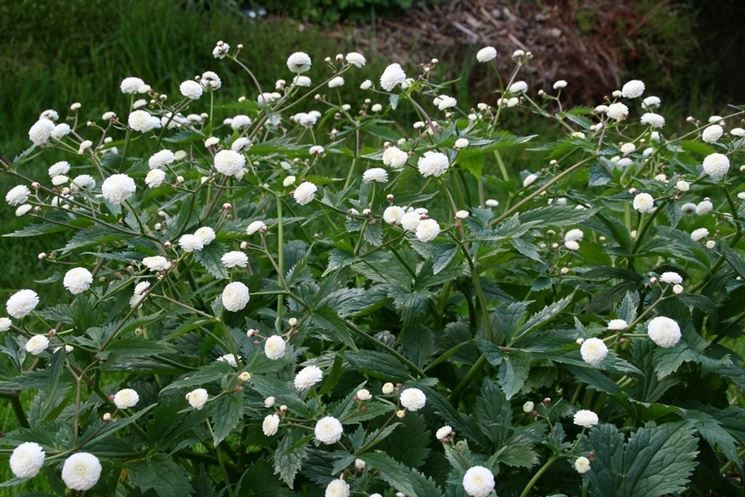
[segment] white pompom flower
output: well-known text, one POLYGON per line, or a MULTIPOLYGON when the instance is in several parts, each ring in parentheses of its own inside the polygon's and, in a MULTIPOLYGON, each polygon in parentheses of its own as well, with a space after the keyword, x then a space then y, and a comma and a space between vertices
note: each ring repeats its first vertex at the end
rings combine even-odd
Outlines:
POLYGON ((145 182, 148 188, 157 188, 162 185, 165 180, 166 176, 165 170, 157 169, 151 169, 147 174, 145 178, 145 182))
POLYGON ((260 220, 251 222, 247 227, 246 230, 247 235, 252 235, 258 232, 266 231, 267 227, 265 223, 260 220))
POLYGON ((363 176, 363 181, 366 183, 370 183, 374 182, 381 183, 386 183, 388 180, 388 174, 386 170, 382 168, 371 168, 364 171, 363 176))
POLYGON ((649 126, 653 128, 660 128, 664 127, 665 123, 665 119, 662 115, 655 113, 647 112, 642 115, 640 119, 641 124, 649 126))
POLYGON ((129 114, 127 122, 129 127, 134 130, 139 132, 146 133, 161 126, 161 120, 144 110, 135 110, 129 114))
POLYGON ((296 202, 300 205, 305 205, 313 201, 314 198, 317 191, 317 186, 311 182, 305 181, 298 186, 293 193, 293 196, 296 202))
POLYGON ((40 334, 36 334, 31 337, 26 343, 24 347, 26 351, 30 354, 34 356, 38 356, 46 350, 49 345, 49 339, 44 335, 40 334))
POLYGON ((273 360, 279 360, 284 356, 286 348, 286 342, 281 336, 277 335, 273 335, 266 340, 264 344, 264 352, 268 359, 273 360))
POLYGON ((678 344, 681 338, 681 331, 677 322, 670 318, 663 316, 658 316, 649 321, 647 328, 648 335, 653 342, 660 347, 665 348, 671 348, 678 344))
POLYGON ((638 80, 631 80, 624 84, 621 91, 623 97, 632 99, 640 97, 644 93, 645 89, 645 85, 642 81, 638 80))
POLYGON ((348 52, 345 58, 346 62, 358 68, 364 67, 366 63, 366 59, 363 54, 356 52, 348 52))
POLYGON ((235 177, 241 173, 245 165, 245 157, 240 153, 230 150, 220 150, 215 156, 213 161, 215 169, 222 174, 235 177))
POLYGON ((674 284, 682 284, 683 280, 682 276, 676 272, 669 271, 667 272, 663 272, 660 276, 659 280, 664 283, 676 285, 674 284))
POLYGON ((193 80, 186 80, 180 84, 179 89, 181 95, 191 100, 195 100, 199 99, 202 95, 204 90, 201 84, 193 80))
POLYGON ((608 348, 603 340, 596 338, 590 338, 583 341, 580 351, 583 360, 590 365, 599 365, 608 354, 608 348))
POLYGON ((608 117, 614 120, 619 121, 624 119, 628 116, 629 110, 625 104, 618 102, 608 105, 606 112, 605 112, 608 117))
POLYGON ((12 324, 12 320, 6 317, 0 317, 0 332, 4 332, 9 330, 11 328, 12 324))
POLYGON ((306 72, 310 69, 312 63, 310 57, 307 53, 301 52, 295 52, 290 55, 287 60, 287 66, 290 71, 294 73, 299 74, 306 72))
POLYGON ((230 251, 221 256, 221 262, 225 268, 233 268, 238 267, 243 268, 247 267, 248 263, 248 257, 244 252, 240 251, 230 251))
POLYGON ((599 420, 598 415, 594 412, 590 410, 578 410, 574 415, 573 420, 574 424, 586 428, 591 428, 598 424, 599 420))
POLYGON ((401 207, 397 206, 390 206, 385 209, 383 213, 383 217, 384 221, 388 224, 395 224, 399 223, 401 219, 405 212, 401 207))
POLYGON ((71 293, 75 295, 82 293, 89 289, 93 281, 93 276, 89 270, 81 267, 77 267, 67 271, 64 277, 63 282, 64 287, 71 293))
POLYGON ((184 234, 179 239, 179 244, 183 251, 191 254, 191 252, 200 251, 204 248, 204 244, 201 238, 193 234, 184 234))
POLYGON ((328 84, 327 84, 330 89, 341 87, 343 86, 345 82, 343 77, 339 76, 337 76, 329 80, 328 84))
POLYGON ((625 320, 621 319, 613 319, 608 322, 607 329, 611 331, 620 331, 624 330, 628 328, 628 324, 625 320))
POLYGON ((60 175, 64 175, 68 174, 70 170, 70 166, 69 162, 65 161, 58 161, 48 168, 48 174, 50 178, 60 175))
POLYGON ((418 161, 418 170, 423 177, 438 177, 444 174, 448 169, 450 165, 447 156, 443 153, 431 151, 427 151, 418 161))
POLYGON ((405 388, 400 395, 400 401, 402 406, 410 411, 414 412, 419 410, 425 406, 426 402, 426 396, 423 391, 417 388, 405 388))
POLYGON ((693 231, 690 236, 691 240, 696 242, 701 240, 705 238, 710 234, 708 229, 706 228, 698 228, 693 231))
POLYGON ((297 391, 305 391, 321 381, 323 377, 323 372, 319 367, 313 365, 302 368, 296 375, 293 382, 297 391))
POLYGON ((587 457, 581 456, 576 459, 574 465, 576 471, 580 474, 587 473, 590 469, 590 462, 587 457))
POLYGON ((478 63, 485 63, 493 60, 497 57, 497 53, 496 49, 492 46, 487 46, 482 48, 477 52, 476 56, 478 63))
POLYGON ((31 478, 37 475, 43 466, 46 454, 41 446, 34 442, 24 442, 17 446, 13 451, 10 457, 9 462, 10 468, 15 477, 20 478, 31 478))
POLYGON ((467 470, 463 478, 462 483, 464 489, 467 494, 472 497, 487 497, 495 489, 495 482, 493 472, 485 467, 481 466, 473 466, 467 470))
POLYGON ((403 84, 406 80, 406 74, 399 63, 393 63, 386 67, 380 78, 380 84, 383 89, 390 92, 397 86, 403 84))
POLYGON ((719 153, 714 153, 705 157, 703 163, 703 171, 713 179, 718 180, 725 176, 729 170, 730 166, 730 161, 726 155, 719 153))
POLYGON ((98 481, 101 475, 102 467, 98 458, 92 454, 84 452, 80 452, 72 455, 67 458, 63 465, 61 476, 67 488, 80 491, 86 491, 92 488, 98 481))
POLYGON ((138 403, 140 399, 138 393, 134 389, 128 388, 120 390, 114 395, 113 401, 117 408, 122 410, 127 409, 133 407, 138 403))
POLYGON ((716 124, 705 127, 702 133, 702 140, 707 143, 716 143, 722 136, 724 132, 723 128, 716 124))
POLYGON ((34 145, 39 146, 47 143, 56 125, 50 120, 46 118, 41 118, 32 125, 28 132, 29 139, 33 142, 34 145))
POLYGON ((6 310, 7 314, 14 318, 19 319, 24 317, 29 314, 35 309, 39 302, 38 294, 34 291, 29 289, 23 289, 13 294, 6 302, 6 310))
POLYGON ((143 258, 142 263, 151 271, 166 271, 171 267, 171 263, 165 257, 161 256, 150 256, 143 258))
POLYGON ((151 156, 148 160, 148 165, 150 169, 160 168, 175 161, 176 159, 175 155, 172 151, 167 149, 163 149, 156 153, 151 156))
POLYGON ((13 207, 19 205, 24 204, 29 200, 30 191, 28 187, 24 185, 17 185, 9 190, 6 195, 5 199, 9 206, 13 207))
POLYGON ((187 401, 191 407, 197 410, 201 410, 207 402, 209 396, 207 391, 202 388, 198 388, 187 393, 185 397, 187 401))
POLYGON ((135 77, 126 77, 121 81, 120 85, 120 89, 122 93, 127 94, 135 94, 140 93, 140 89, 145 86, 145 82, 141 78, 135 77))
POLYGON ((195 236, 199 238, 202 242, 204 246, 206 246, 216 239, 216 234, 213 228, 208 226, 204 226, 197 229, 194 233, 195 236))
POLYGON ((644 192, 636 195, 633 200, 633 206, 635 210, 641 213, 649 213, 654 211, 654 201, 653 197, 649 194, 644 192))
POLYGON ((314 430, 315 438, 320 442, 326 445, 330 445, 339 441, 343 434, 343 427, 340 421, 334 417, 328 416, 319 420, 316 424, 314 430))
POLYGON ((221 296, 222 303, 225 309, 232 312, 237 312, 245 308, 249 302, 250 296, 248 287, 241 282, 230 282, 224 289, 221 296))
POLYGON ((385 165, 394 169, 399 169, 403 167, 408 159, 408 154, 405 152, 394 146, 392 146, 385 149, 382 155, 382 160, 385 165))
POLYGON ((417 225, 415 234, 418 240, 422 242, 429 242, 435 239, 439 234, 441 230, 439 225, 436 220, 432 219, 427 219, 422 221, 417 225))
POLYGON ((349 497, 350 493, 350 487, 348 483, 342 479, 335 479, 330 482, 327 486, 324 493, 324 497, 349 497))
POLYGON ((131 197, 136 192, 136 186, 134 180, 126 174, 115 174, 105 179, 102 185, 102 193, 104 198, 111 203, 117 205, 121 204, 131 197))
POLYGON ((265 436, 270 437, 276 434, 278 430, 280 419, 278 415, 274 414, 270 414, 265 417, 262 423, 262 430, 265 436))

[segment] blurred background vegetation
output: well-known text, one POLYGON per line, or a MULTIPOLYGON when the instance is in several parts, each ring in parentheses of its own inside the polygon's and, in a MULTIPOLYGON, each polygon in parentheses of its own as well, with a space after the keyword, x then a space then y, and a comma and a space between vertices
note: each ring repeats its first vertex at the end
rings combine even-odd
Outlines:
MULTIPOLYGON (((528 79, 535 88, 560 78, 570 80, 568 98, 587 104, 596 103, 624 79, 633 76, 648 81, 651 92, 662 97, 669 123, 682 122, 686 115, 704 116, 722 110, 725 103, 745 101, 745 29, 745 5, 739 0, 404 0, 49 0, 18 0, 0 2, 0 66, 4 77, 0 89, 0 154, 11 159, 28 146, 27 130, 44 108, 64 110, 73 102, 83 102, 83 116, 94 117, 109 109, 125 114, 118 85, 123 76, 136 75, 160 89, 175 93, 178 83, 208 69, 217 70, 224 82, 226 99, 251 91, 234 65, 215 60, 210 53, 217 39, 246 45, 243 57, 266 87, 271 87, 275 78, 285 74, 284 63, 287 54, 297 50, 307 51, 318 62, 325 56, 356 49, 366 53, 371 64, 364 73, 373 76, 394 59, 413 65, 439 56, 445 76, 459 79, 452 90, 463 106, 495 98, 491 87, 484 86, 484 65, 475 65, 473 53, 484 44, 495 44, 504 55, 523 45, 537 54, 528 79)), ((0 254, 6 267, 0 274, 0 301, 22 281, 45 278, 45 271, 33 255, 56 246, 50 238, 0 239, 0 254)), ((1 213, 4 234, 23 224, 5 207, 1 213)), ((31 168, 45 169, 56 158, 47 154, 31 168)), ((352 77, 344 90, 354 99, 358 81, 352 77)), ((0 189, 4 192, 13 182, 0 174, 0 189)), ((515 122, 516 126, 529 126, 529 122, 515 122)))

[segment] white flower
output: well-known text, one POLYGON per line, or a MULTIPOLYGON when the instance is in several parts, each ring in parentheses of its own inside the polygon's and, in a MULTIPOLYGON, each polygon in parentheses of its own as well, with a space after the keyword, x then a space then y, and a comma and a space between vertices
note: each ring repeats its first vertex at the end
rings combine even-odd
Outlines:
POLYGON ((249 290, 247 286, 241 282, 230 282, 224 289, 221 297, 222 303, 226 310, 233 312, 239 311, 245 308, 250 299, 249 290))
POLYGON ((675 272, 663 272, 659 278, 661 282, 669 284, 680 284, 684 281, 681 275, 675 272))
POLYGON ((310 56, 306 53, 302 52, 295 52, 290 55, 287 60, 287 66, 290 71, 294 73, 300 74, 306 72, 310 69, 311 65, 311 60, 310 56))
POLYGON ((296 202, 300 205, 305 205, 313 201, 314 198, 317 191, 317 186, 311 182, 305 181, 298 186, 293 193, 293 196, 296 202))
POLYGON ((737 128, 733 128, 729 131, 732 136, 741 137, 745 137, 745 129, 744 129, 740 127, 735 127, 737 128))
POLYGON ((196 251, 201 251, 204 246, 202 239, 197 236, 193 234, 184 234, 179 239, 179 245, 185 252, 190 253, 196 251))
POLYGON ((142 262, 149 270, 154 271, 163 271, 167 270, 171 267, 171 263, 163 256, 151 256, 143 258, 142 262))
POLYGON ((361 53, 355 52, 349 52, 345 58, 348 63, 355 66, 355 67, 360 68, 364 67, 366 63, 366 59, 361 53))
POLYGON ((250 146, 252 141, 246 137, 239 137, 232 143, 230 147, 232 151, 238 152, 250 146))
POLYGON ((264 344, 264 351, 268 359, 272 360, 276 360, 280 359, 284 356, 286 348, 286 342, 281 336, 277 335, 273 335, 266 340, 264 344))
POLYGON ((599 419, 596 413, 590 410, 578 410, 574 415, 573 420, 574 424, 585 428, 591 428, 599 423, 599 419))
POLYGON ((363 388, 363 389, 358 390, 356 393, 355 398, 360 401, 365 401, 369 400, 373 397, 372 396, 369 390, 363 388))
POLYGON ((462 480, 462 484, 466 493, 472 497, 486 497, 495 489, 495 482, 493 472, 482 466, 473 466, 467 470, 462 480))
POLYGON ((433 104, 437 106, 439 110, 445 110, 456 106, 458 101, 454 98, 446 95, 440 95, 434 99, 433 104))
POLYGON ((306 76, 298 75, 293 78, 293 83, 295 86, 302 87, 309 87, 311 84, 311 80, 310 78, 306 76))
POLYGON ((497 55, 497 52, 495 48, 491 46, 486 47, 482 48, 477 52, 476 57, 478 62, 483 63, 488 62, 495 59, 497 55))
POLYGON ((58 175, 51 178, 53 186, 60 186, 65 184, 69 181, 69 177, 65 175, 58 175))
POLYGON ((662 316, 658 316, 649 321, 647 328, 648 334, 651 340, 660 347, 665 348, 670 348, 674 346, 680 341, 681 335, 681 331, 679 325, 675 320, 662 316))
POLYGON ((241 358, 239 354, 236 358, 236 356, 232 354, 224 354, 216 359, 217 362, 224 362, 234 368, 237 367, 237 360, 241 358))
POLYGON ((243 268, 247 267, 248 263, 248 259, 247 255, 243 252, 239 251, 230 251, 221 256, 221 261, 224 267, 229 268, 239 267, 243 268))
POLYGON ((56 125, 50 134, 51 137, 58 140, 62 138, 71 132, 71 127, 66 123, 61 123, 56 125))
POLYGON ((407 231, 415 231, 420 223, 421 221, 421 214, 415 211, 406 212, 400 219, 400 222, 403 228, 407 231))
POLYGON ((707 143, 714 143, 718 141, 722 136, 724 131, 722 127, 715 124, 716 125, 711 125, 705 128, 702 133, 702 140, 707 143))
POLYGON ((328 82, 328 87, 331 88, 335 88, 340 87, 344 85, 344 81, 343 77, 339 76, 337 76, 333 78, 328 82))
POLYGON ((564 240, 567 241, 581 241, 583 238, 584 234, 582 230, 577 228, 575 228, 566 232, 564 236, 564 240))
POLYGON ((79 452, 72 455, 67 458, 63 465, 61 476, 67 488, 74 490, 83 491, 91 489, 98 481, 101 474, 102 468, 98 458, 92 454, 83 452, 79 452))
POLYGON ((193 80, 186 80, 181 83, 179 87, 180 94, 188 99, 192 100, 196 100, 201 97, 203 92, 203 88, 201 84, 193 80))
POLYGON ((163 170, 159 169, 152 169, 146 174, 145 181, 146 185, 150 188, 156 188, 162 185, 165 179, 166 174, 163 170))
POLYGON ((654 211, 654 199, 650 194, 646 193, 639 193, 634 197, 633 201, 633 205, 634 209, 641 213, 648 213, 654 211))
POLYGON ((151 284, 149 281, 142 281, 137 284, 134 289, 133 294, 129 302, 131 308, 137 307, 140 303, 145 297, 145 293, 151 284))
POLYGON ((216 236, 214 229, 208 226, 203 226, 205 227, 201 227, 195 231, 194 235, 199 238, 202 242, 205 247, 215 240, 216 236))
POLYGON ((214 58, 221 59, 225 58, 228 54, 230 49, 230 45, 222 41, 218 41, 212 52, 214 58))
POLYGON ((245 165, 245 157, 240 153, 230 150, 221 150, 214 156, 214 166, 217 171, 227 176, 236 176, 241 173, 245 165))
POLYGON ((28 132, 29 139, 37 146, 45 144, 49 139, 55 127, 54 123, 50 119, 42 118, 31 126, 28 132))
POLYGON ((380 78, 380 84, 383 89, 390 92, 397 86, 403 84, 406 80, 406 75, 399 63, 393 63, 386 67, 380 78))
POLYGON ((160 127, 161 125, 160 119, 143 110, 135 110, 128 115, 128 126, 132 129, 144 133, 160 127))
POLYGON ((638 80, 631 80, 624 84, 621 91, 624 98, 628 98, 632 99, 640 97, 644 93, 645 89, 645 85, 642 81, 638 80))
POLYGON ((552 88, 556 90, 562 89, 567 87, 567 82, 564 80, 559 80, 555 82, 554 83, 552 87, 552 88))
POLYGON ((252 235, 260 231, 265 231, 267 228, 266 224, 263 221, 259 220, 251 222, 248 226, 247 225, 246 232, 248 235, 252 235))
MULTIPOLYGON (((684 292, 684 288, 683 286, 679 284, 675 284, 674 286, 673 284, 673 290, 674 294, 678 295, 683 293, 684 292)), ((709 244, 714 241, 711 241, 706 243, 707 248, 712 248, 714 247, 709 244)))
POLYGON ((299 370, 294 379, 294 386, 299 391, 307 390, 317 383, 321 381, 323 377, 323 373, 319 367, 312 365, 299 370))
POLYGON ((48 173, 51 179, 52 178, 59 175, 66 175, 70 170, 70 164, 66 161, 58 161, 48 168, 48 173))
POLYGON ((388 180, 388 175, 386 170, 382 168, 370 168, 363 173, 363 181, 366 183, 376 182, 381 183, 386 183, 388 180))
POLYGON ((450 164, 446 155, 440 152, 428 151, 423 154, 425 155, 419 158, 418 163, 418 170, 423 177, 427 177, 431 176, 438 177, 445 173, 448 169, 450 164))
POLYGON ((691 240, 696 242, 701 240, 709 235, 709 230, 706 228, 699 228, 691 232, 690 236, 691 240))
POLYGON ((25 204, 20 206, 15 210, 15 214, 18 218, 19 217, 23 216, 32 210, 33 206, 30 204, 25 204))
POLYGON ((264 106, 272 103, 280 99, 283 96, 277 92, 265 92, 260 94, 257 98, 257 102, 259 106, 264 106))
POLYGON ((530 173, 532 174, 528 174, 524 179, 522 183, 523 187, 527 187, 534 183, 538 178, 538 174, 530 173))
POLYGON ((574 465, 576 471, 580 474, 584 474, 590 470, 590 462, 587 457, 581 456, 576 459, 574 465))
POLYGON ((628 325, 628 324, 625 320, 621 319, 613 319, 608 322, 607 329, 613 331, 619 331, 627 329, 628 325))
POLYGON ((580 350, 582 358, 586 363, 593 365, 599 364, 608 354, 608 349, 603 340, 596 338, 588 338, 582 344, 580 350))
POLYGON ((391 224, 397 224, 405 213, 403 209, 397 206, 389 206, 384 210, 383 214, 383 218, 386 223, 391 224))
POLYGON ((695 206, 695 210, 696 214, 701 215, 705 215, 713 210, 713 203, 709 199, 705 199, 695 206))
POLYGON ((0 317, 0 332, 4 332, 9 330, 11 328, 12 322, 9 318, 5 317, 0 317))
POLYGON ((8 191, 5 198, 6 202, 11 206, 14 206, 26 203, 28 200, 30 193, 30 191, 28 187, 24 185, 17 185, 8 191))
POLYGON ((94 188, 96 184, 95 179, 91 176, 86 174, 82 174, 75 177, 71 182, 70 187, 73 192, 89 188, 94 188))
POLYGON ((728 172, 730 165, 729 159, 726 155, 719 153, 713 153, 704 158, 703 165, 703 169, 706 174, 716 180, 721 179, 728 172))
POLYGON ((335 479, 330 482, 327 486, 325 490, 324 497, 349 497, 350 493, 350 489, 349 484, 345 481, 341 479, 335 479))
POLYGON ((221 80, 215 72, 211 71, 205 71, 201 76, 201 78, 199 82, 204 89, 209 90, 218 90, 221 86, 221 80))
POLYGON ((656 108, 660 106, 661 102, 660 98, 656 96, 651 96, 644 98, 642 102, 642 107, 646 109, 656 108))
POLYGON ((424 407, 426 400, 426 396, 423 391, 417 388, 405 388, 400 395, 400 401, 402 406, 411 411, 414 412, 424 407))
POLYGON ((408 159, 408 154, 405 152, 394 146, 392 146, 385 149, 382 156, 382 160, 385 165, 394 169, 398 169, 404 166, 404 165, 408 159))
POLYGON ((25 344, 25 350, 32 355, 37 356, 41 354, 49 345, 49 339, 44 335, 40 334, 36 334, 31 337, 25 344))
POLYGON ((610 118, 619 121, 625 119, 628 115, 629 109, 625 104, 618 102, 609 105, 606 111, 606 115, 610 118))
POLYGON ((132 94, 141 93, 140 90, 145 84, 143 80, 139 78, 135 77, 126 77, 121 81, 120 88, 121 92, 125 94, 132 94))
POLYGON ((323 146, 317 145, 315 145, 310 147, 309 152, 312 155, 321 155, 323 154, 325 150, 323 146))
POLYGON ((140 399, 138 394, 135 390, 128 388, 118 391, 114 396, 113 401, 117 408, 122 410, 127 409, 133 407, 138 403, 140 399))
POLYGON ((45 453, 43 449, 39 444, 32 442, 24 442, 17 446, 13 451, 10 457, 9 462, 11 470, 15 477, 20 478, 31 478, 37 475, 44 464, 45 457, 45 453))
POLYGON ((262 423, 262 430, 265 436, 269 437, 274 435, 277 433, 280 420, 279 416, 275 414, 270 414, 265 417, 262 423))
POLYGON ((452 434, 453 430, 451 426, 447 425, 445 425, 437 430, 435 435, 437 440, 443 441, 445 440, 452 434))
POLYGON ((574 240, 566 240, 564 243, 565 248, 569 250, 575 251, 579 250, 580 246, 578 242, 574 240))
POLYGON ((690 190, 690 185, 691 184, 686 181, 680 180, 676 182, 675 188, 680 191, 682 192, 686 192, 690 190))
POLYGON ((102 185, 102 193, 104 198, 113 204, 121 204, 133 195, 136 190, 136 186, 134 180, 125 174, 115 174, 105 179, 102 185))
POLYGON ((316 439, 322 443, 328 445, 334 444, 340 440, 343 434, 343 426, 339 420, 331 416, 327 416, 318 421, 315 426, 314 431, 316 439))
POLYGON ((429 242, 433 240, 438 236, 441 231, 439 225, 436 220, 432 219, 427 219, 422 221, 417 225, 416 230, 416 236, 419 241, 424 242, 429 242))
POLYGON ((171 151, 167 149, 164 149, 152 155, 148 160, 148 165, 150 169, 155 169, 171 163, 176 160, 175 154, 171 151))
POLYGON ((6 312, 12 317, 18 319, 22 318, 31 313, 39 303, 39 297, 35 291, 28 289, 23 289, 13 294, 6 302, 6 312))
POLYGON ((533 412, 535 407, 535 403, 531 401, 527 401, 523 404, 522 409, 524 413, 529 414, 533 412))
POLYGON ((233 130, 237 130, 245 128, 251 125, 252 121, 250 117, 246 115, 241 114, 234 116, 230 119, 230 125, 233 130))
POLYGON ((208 399, 208 394, 206 390, 202 388, 198 388, 187 393, 185 396, 186 399, 192 408, 199 410, 203 408, 206 403, 208 399))
POLYGON ((518 94, 523 93, 527 91, 528 87, 527 83, 524 81, 516 81, 509 86, 508 91, 511 94, 518 94))
POLYGON ((82 267, 78 267, 67 271, 64 277, 63 282, 64 287, 74 295, 84 292, 89 289, 93 281, 93 277, 90 271, 82 267))

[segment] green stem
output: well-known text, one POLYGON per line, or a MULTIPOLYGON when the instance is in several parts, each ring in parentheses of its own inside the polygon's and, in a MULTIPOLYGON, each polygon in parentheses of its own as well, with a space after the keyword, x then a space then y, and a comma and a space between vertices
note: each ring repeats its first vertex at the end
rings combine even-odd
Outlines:
MULTIPOLYGON (((280 286, 283 286, 284 280, 284 240, 283 223, 282 202, 278 194, 276 197, 277 221, 277 226, 278 246, 277 250, 278 254, 277 266, 278 274, 278 279, 280 286)), ((277 298, 277 304, 275 326, 276 332, 281 332, 281 323, 284 300, 284 294, 279 294, 277 298)), ((286 290, 289 290, 285 284, 284 286, 286 290)))
POLYGON ((520 497, 527 497, 532 489, 541 477, 560 457, 559 455, 554 455, 548 459, 528 483, 520 495, 520 497))

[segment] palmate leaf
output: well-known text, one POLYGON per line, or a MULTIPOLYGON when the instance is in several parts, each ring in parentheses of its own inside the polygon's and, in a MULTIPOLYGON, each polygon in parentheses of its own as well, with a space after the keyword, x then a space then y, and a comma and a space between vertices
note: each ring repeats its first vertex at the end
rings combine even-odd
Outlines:
POLYGON ((289 430, 287 434, 283 437, 274 453, 274 473, 278 474, 288 487, 292 489, 294 485, 295 476, 301 468, 304 460, 307 456, 308 443, 311 437, 309 436, 304 436, 302 431, 297 430, 289 430))
POLYGON ((232 393, 223 396, 211 403, 212 412, 213 438, 214 445, 217 445, 225 439, 233 430, 238 424, 242 417, 242 395, 239 393, 232 393))
POLYGON ((697 447, 698 441, 690 424, 685 421, 660 425, 649 423, 632 434, 626 442, 623 434, 613 425, 603 424, 591 430, 584 444, 585 450, 594 452, 595 456, 592 462, 592 470, 587 473, 591 497, 659 497, 684 491, 696 463, 697 447))

